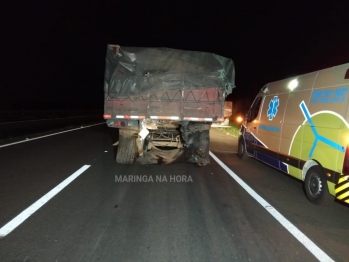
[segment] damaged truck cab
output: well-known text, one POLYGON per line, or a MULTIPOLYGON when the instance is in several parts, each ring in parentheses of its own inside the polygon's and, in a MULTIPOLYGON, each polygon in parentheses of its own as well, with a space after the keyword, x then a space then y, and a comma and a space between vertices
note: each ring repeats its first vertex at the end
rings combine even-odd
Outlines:
POLYGON ((104 87, 105 95, 104 116, 108 127, 119 129, 119 140, 117 146, 116 162, 124 164, 166 164, 176 162, 188 162, 203 166, 209 163, 209 133, 212 122, 222 122, 224 117, 224 105, 226 96, 231 93, 234 86, 234 66, 232 60, 210 53, 161 48, 121 47, 117 45, 108 45, 106 59, 104 87))

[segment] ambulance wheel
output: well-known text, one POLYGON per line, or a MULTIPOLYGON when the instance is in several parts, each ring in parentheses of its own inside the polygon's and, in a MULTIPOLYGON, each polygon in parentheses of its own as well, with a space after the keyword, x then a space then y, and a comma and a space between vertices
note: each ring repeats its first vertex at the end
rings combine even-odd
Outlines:
POLYGON ((245 143, 243 137, 240 137, 238 141, 238 150, 237 154, 239 158, 244 160, 245 159, 247 158, 246 151, 245 143))
POLYGON ((324 173, 321 167, 319 166, 313 166, 307 171, 306 176, 304 182, 304 188, 306 196, 311 203, 316 204, 321 204, 328 203, 331 198, 330 199, 330 195, 328 192, 327 183, 325 179, 324 173))

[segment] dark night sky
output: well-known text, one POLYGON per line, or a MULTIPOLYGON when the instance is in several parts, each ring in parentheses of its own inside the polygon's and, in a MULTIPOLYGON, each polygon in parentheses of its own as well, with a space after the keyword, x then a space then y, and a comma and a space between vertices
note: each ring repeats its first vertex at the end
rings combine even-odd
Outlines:
POLYGON ((233 92, 233 100, 252 99, 263 85, 268 82, 344 63, 349 61, 349 1, 277 1, 282 3, 261 1, 212 1, 204 5, 202 0, 194 4, 180 1, 98 1, 70 1, 11 1, 11 4, 2 4, 1 29, 2 34, 0 91, 2 95, 1 109, 103 108, 103 79, 106 48, 107 43, 125 46, 164 47, 211 52, 234 59, 236 73, 236 88, 233 92))

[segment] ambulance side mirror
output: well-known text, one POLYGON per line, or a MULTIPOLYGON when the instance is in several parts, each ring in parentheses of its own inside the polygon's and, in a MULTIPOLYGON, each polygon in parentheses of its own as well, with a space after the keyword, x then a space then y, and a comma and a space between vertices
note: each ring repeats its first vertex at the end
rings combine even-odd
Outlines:
POLYGON ((260 109, 262 98, 263 97, 257 97, 254 102, 252 106, 249 110, 246 117, 247 123, 248 123, 255 119, 258 115, 260 109))
POLYGON ((345 75, 345 79, 349 79, 349 70, 348 68, 345 75))
POLYGON ((251 109, 247 112, 246 117, 247 124, 248 123, 252 121, 251 116, 251 109))

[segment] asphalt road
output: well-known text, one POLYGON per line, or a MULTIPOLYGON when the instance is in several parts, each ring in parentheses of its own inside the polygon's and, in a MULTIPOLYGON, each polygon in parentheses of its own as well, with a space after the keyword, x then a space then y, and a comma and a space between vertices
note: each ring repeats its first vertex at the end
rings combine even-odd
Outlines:
POLYGON ((211 165, 199 168, 187 163, 148 166, 136 165, 119 165, 115 163, 112 143, 115 137, 104 124, 0 148, 0 231, 19 214, 86 164, 91 166, 8 234, 0 239, 0 261, 176 261, 319 261, 307 248, 268 212, 268 208, 279 212, 325 254, 334 261, 349 261, 349 207, 335 202, 326 206, 314 206, 306 199, 300 182, 253 159, 241 160, 236 157, 237 139, 214 128, 211 132, 211 151, 260 196, 269 203, 271 207, 262 206, 243 188, 211 157, 211 165), (150 182, 130 182, 130 177, 140 177, 150 182), (127 181, 115 182, 116 176, 127 181))

